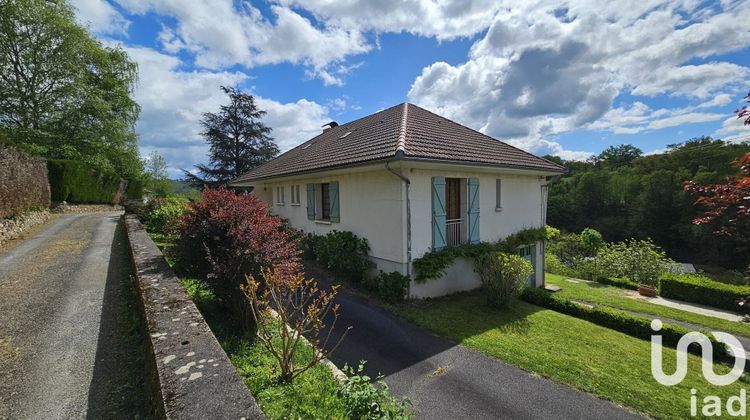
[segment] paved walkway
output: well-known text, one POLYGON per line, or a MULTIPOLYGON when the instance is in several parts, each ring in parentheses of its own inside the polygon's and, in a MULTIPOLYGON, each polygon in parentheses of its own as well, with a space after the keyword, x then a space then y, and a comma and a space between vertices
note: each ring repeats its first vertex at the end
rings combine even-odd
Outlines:
POLYGON ((360 359, 365 359, 368 374, 374 376, 381 372, 394 394, 407 397, 412 401, 417 418, 428 419, 609 419, 632 419, 641 417, 620 407, 569 387, 531 374, 513 366, 481 354, 424 330, 389 313, 364 299, 342 289, 336 299, 342 308, 337 333, 350 324, 353 328, 331 359, 341 368, 345 363, 355 367, 360 359))
POLYGON ((0 419, 132 418, 137 416, 148 417, 149 412, 144 393, 143 359, 133 296, 123 232, 118 227, 119 212, 81 215, 62 215, 28 239, 0 252, 0 389, 0 419))
POLYGON ((741 322, 743 317, 742 316, 730 311, 714 308, 708 306, 685 302, 672 299, 668 299, 660 297, 655 297, 653 298, 644 298, 647 302, 654 304, 681 310, 693 313, 737 322, 741 322))

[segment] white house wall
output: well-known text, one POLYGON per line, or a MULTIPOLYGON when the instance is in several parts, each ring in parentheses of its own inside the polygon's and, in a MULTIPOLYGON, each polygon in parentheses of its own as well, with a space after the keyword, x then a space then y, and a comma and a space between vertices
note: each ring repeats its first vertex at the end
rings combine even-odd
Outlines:
MULTIPOLYGON (((423 169, 411 168, 403 172, 411 181, 412 243, 412 255, 415 260, 432 249, 432 210, 431 181, 433 176, 442 176, 448 178, 465 178, 474 177, 479 179, 480 220, 480 240, 486 242, 495 242, 521 230, 528 228, 543 227, 542 208, 542 186, 547 181, 542 177, 530 175, 505 174, 499 171, 495 173, 485 173, 423 169), (496 179, 502 179, 501 195, 502 207, 500 211, 496 210, 496 179)), ((461 260, 448 270, 443 277, 420 284, 413 281, 410 290, 410 296, 416 298, 436 297, 459 291, 469 290, 479 287, 481 283, 470 261, 461 260)), ((544 284, 543 261, 543 252, 541 244, 536 245, 536 283, 538 287, 544 284)))
POLYGON ((323 176, 312 176, 279 182, 255 183, 257 196, 270 205, 273 213, 289 220, 291 225, 306 232, 322 235, 334 230, 343 231, 350 231, 359 236, 367 239, 371 249, 371 256, 378 269, 389 272, 394 271, 404 272, 406 259, 405 245, 404 208, 404 188, 401 180, 384 169, 361 172, 323 176), (310 220, 307 218, 306 199, 307 194, 306 183, 321 183, 339 181, 340 223, 310 220), (300 185, 300 205, 291 204, 291 185, 300 185), (284 186, 285 202, 282 206, 276 203, 275 192, 278 186, 284 186))

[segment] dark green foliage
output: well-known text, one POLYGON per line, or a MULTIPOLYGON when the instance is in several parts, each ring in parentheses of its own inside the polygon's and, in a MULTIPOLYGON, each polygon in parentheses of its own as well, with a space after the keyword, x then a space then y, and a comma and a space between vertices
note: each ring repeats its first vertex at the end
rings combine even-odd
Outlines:
POLYGON ((600 277, 602 276, 596 278, 596 282, 603 284, 631 290, 638 290, 638 284, 627 279, 628 278, 608 277, 600 277))
MULTIPOLYGON (((579 232, 588 226, 598 230, 607 242, 618 242, 630 238, 640 239, 651 238, 674 260, 717 265, 741 270, 750 258, 750 243, 743 237, 716 237, 711 226, 697 226, 692 223, 693 218, 702 216, 702 208, 694 206, 695 198, 682 190, 682 183, 687 180, 694 180, 697 184, 720 183, 728 177, 739 175, 738 168, 732 165, 733 161, 750 150, 749 143, 730 143, 705 137, 670 146, 665 153, 642 156, 633 148, 620 146, 611 148, 598 157, 588 162, 565 162, 570 172, 549 188, 548 223, 566 232, 579 232)), ((565 264, 565 258, 558 255, 565 264)))
POLYGON ((138 156, 137 139, 134 128, 141 109, 131 96, 137 82, 138 72, 137 64, 129 59, 122 47, 106 46, 90 34, 86 28, 77 22, 75 10, 69 1, 16 0, 0 2, 0 115, 0 128, 11 141, 23 148, 46 158, 84 161, 89 167, 105 172, 112 172, 129 179, 141 173, 141 163, 138 156))
POLYGON ((223 185, 248 171, 273 158, 279 153, 278 147, 269 135, 272 130, 260 121, 267 111, 259 109, 254 97, 235 88, 222 86, 222 91, 229 97, 230 103, 226 105, 221 105, 218 113, 205 112, 201 121, 203 130, 201 134, 210 145, 208 165, 199 164, 195 166, 203 177, 184 171, 187 180, 200 187, 205 184, 214 185, 223 185))
MULTIPOLYGON (((650 340, 652 335, 656 334, 651 327, 651 319, 635 316, 622 311, 598 306, 590 307, 582 305, 568 299, 558 297, 542 289, 534 288, 528 288, 523 290, 521 297, 524 301, 592 322, 599 325, 619 331, 632 336, 646 340, 650 340)), ((691 331, 683 327, 664 323, 659 333, 663 338, 663 344, 675 348, 681 337, 691 331)), ((723 360, 729 358, 726 346, 707 334, 713 345, 714 356, 723 360)), ((692 344, 687 349, 696 354, 701 354, 701 348, 696 344, 692 344)))
POLYGON ((344 276, 349 280, 355 282, 361 282, 373 266, 369 258, 370 246, 365 238, 360 238, 351 232, 334 230, 323 236, 309 234, 305 239, 303 247, 306 257, 312 256, 325 267, 337 274, 344 276))
POLYGON ((483 242, 475 244, 465 244, 446 247, 440 250, 427 252, 421 257, 414 260, 413 265, 416 273, 415 280, 420 283, 432 279, 436 279, 443 275, 446 269, 452 265, 456 258, 463 257, 473 259, 485 254, 498 252, 515 253, 519 246, 536 243, 547 238, 547 229, 543 227, 534 229, 524 229, 495 243, 483 242))
POLYGON ((750 295, 750 286, 744 286, 734 285, 718 282, 702 276, 693 274, 667 274, 660 279, 660 294, 662 297, 669 298, 706 305, 738 312, 750 312, 743 306, 739 305, 739 302, 750 295))
POLYGON ((129 181, 126 190, 126 195, 127 199, 135 200, 139 200, 143 198, 144 186, 144 181, 139 178, 134 178, 129 181))
POLYGON ((388 273, 382 271, 376 276, 365 280, 365 286, 370 290, 374 292, 384 301, 390 303, 396 303, 402 301, 406 295, 410 282, 409 278, 396 271, 388 273))
POLYGON ((48 170, 52 201, 59 202, 65 201, 73 203, 113 203, 121 179, 117 174, 94 170, 84 162, 67 160, 48 160, 47 164, 48 170))
POLYGON ((371 378, 364 374, 364 362, 361 362, 356 370, 348 366, 344 368, 347 378, 339 390, 340 397, 344 400, 345 412, 345 418, 361 420, 404 420, 413 418, 409 410, 411 403, 407 400, 399 400, 390 394, 387 386, 382 380, 382 375, 375 379, 376 383, 373 383, 371 378))
POLYGON ((50 203, 50 193, 46 163, 42 158, 33 157, 14 148, 0 143, 0 219, 12 216, 29 209, 44 207, 48 207, 50 203))

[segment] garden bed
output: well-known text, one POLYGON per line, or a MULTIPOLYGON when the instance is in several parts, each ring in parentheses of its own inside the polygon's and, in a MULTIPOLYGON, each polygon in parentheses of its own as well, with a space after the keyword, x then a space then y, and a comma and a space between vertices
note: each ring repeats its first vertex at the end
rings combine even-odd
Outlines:
MULTIPOLYGON (((280 384, 275 381, 277 374, 277 363, 272 354, 257 340, 242 333, 228 321, 227 314, 221 309, 217 298, 206 284, 198 279, 182 276, 181 283, 196 304, 245 383, 266 415, 271 419, 292 418, 344 418, 344 403, 338 392, 339 384, 328 366, 320 364, 299 376, 290 384, 280 384)), ((159 234, 151 234, 156 244, 164 252, 171 264, 175 262, 169 253, 176 240, 175 236, 159 234)), ((310 357, 310 350, 308 346, 298 356, 301 361, 310 357)))
POLYGON ((734 334, 750 337, 750 324, 731 321, 704 315, 697 314, 677 309, 654 304, 633 296, 637 293, 629 290, 581 280, 566 281, 566 277, 553 274, 546 273, 546 283, 557 286, 563 289, 555 294, 561 297, 585 301, 590 303, 619 309, 650 314, 693 324, 702 325, 708 328, 728 332, 734 334))

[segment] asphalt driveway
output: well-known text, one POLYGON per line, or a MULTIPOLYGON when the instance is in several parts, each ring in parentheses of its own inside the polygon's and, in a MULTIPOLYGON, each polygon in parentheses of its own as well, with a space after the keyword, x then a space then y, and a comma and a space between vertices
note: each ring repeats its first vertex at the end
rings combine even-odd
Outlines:
POLYGON ((98 213, 79 215, 62 215, 28 238, 0 252, 0 419, 143 418, 150 415, 145 390, 143 350, 127 253, 124 232, 118 222, 120 213, 98 213))
POLYGON ((356 366, 360 359, 366 359, 367 373, 372 376, 382 373, 392 392, 399 396, 407 396, 413 404, 416 417, 426 419, 609 419, 634 419, 640 416, 615 405, 569 387, 534 375, 508 364, 486 356, 422 329, 387 312, 366 299, 342 289, 337 297, 341 313, 336 330, 340 333, 345 326, 354 326, 331 359, 338 366, 356 366))

